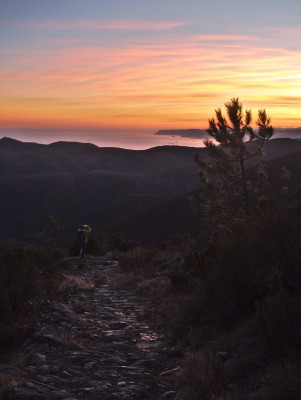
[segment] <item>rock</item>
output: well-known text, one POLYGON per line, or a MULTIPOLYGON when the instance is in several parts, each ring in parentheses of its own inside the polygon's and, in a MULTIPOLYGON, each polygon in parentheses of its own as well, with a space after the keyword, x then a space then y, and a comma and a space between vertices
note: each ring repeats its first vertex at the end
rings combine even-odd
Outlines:
POLYGON ((66 391, 54 391, 47 393, 46 400, 62 400, 66 399, 66 396, 68 396, 68 392, 67 394, 66 391))
POLYGON ((97 363, 95 362, 89 362, 84 365, 84 369, 89 370, 96 369, 97 365, 97 363))
POLYGON ((228 360, 232 357, 231 353, 223 351, 218 351, 220 352, 216 352, 216 356, 222 360, 224 361, 228 360))
POLYGON ((38 368, 35 366, 29 366, 25 368, 25 371, 28 373, 33 375, 38 373, 38 368))
POLYGON ((40 375, 47 375, 51 374, 56 373, 60 370, 59 369, 57 366, 53 365, 44 365, 40 367, 38 371, 40 375))
POLYGON ((50 373, 50 369, 48 365, 43 365, 45 366, 41 366, 39 369, 39 373, 42 375, 49 375, 50 373))
POLYGON ((34 334, 34 338, 40 342, 46 342, 53 345, 54 344, 61 344, 61 340, 57 333, 56 328, 52 325, 46 324, 48 325, 45 325, 38 331, 34 334))
POLYGON ((178 367, 176 367, 170 370, 164 371, 161 373, 160 372, 160 376, 164 376, 172 374, 180 370, 180 369, 179 365, 178 367))
POLYGON ((24 352, 25 353, 29 356, 27 360, 27 364, 31 362, 32 355, 37 353, 42 354, 47 354, 47 353, 49 350, 49 345, 48 343, 44 343, 32 342, 33 340, 33 338, 31 338, 31 344, 26 346, 24 352))
POLYGON ((73 377, 74 376, 70 373, 66 371, 62 371, 60 375, 63 379, 69 379, 73 377))
POLYGON ((14 388, 8 392, 7 397, 10 400, 45 400, 45 396, 44 395, 33 392, 27 390, 27 391, 21 388, 22 389, 16 388, 14 388))
POLYGON ((163 399, 167 399, 175 395, 177 393, 174 391, 168 391, 164 393, 161 395, 162 400, 163 399))
POLYGON ((112 252, 107 252, 104 256, 105 259, 110 260, 108 259, 112 260, 114 256, 112 252))
POLYGON ((20 376, 22 375, 22 371, 17 367, 8 365, 0 365, 0 377, 1 379, 6 376, 20 376))
POLYGON ((44 354, 36 353, 34 354, 33 354, 31 358, 31 362, 32 366, 39 367, 46 364, 46 355, 44 354))
POLYGON ((123 365, 127 362, 126 361, 123 357, 122 359, 119 357, 109 357, 104 359, 103 360, 103 365, 123 365))

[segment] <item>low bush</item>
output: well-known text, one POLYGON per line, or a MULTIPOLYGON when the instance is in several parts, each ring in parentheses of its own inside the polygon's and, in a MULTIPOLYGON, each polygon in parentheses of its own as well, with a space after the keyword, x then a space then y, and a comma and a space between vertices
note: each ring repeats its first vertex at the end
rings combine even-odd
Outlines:
POLYGON ((156 271, 156 267, 166 260, 166 253, 157 249, 151 249, 140 247, 136 247, 132 249, 132 250, 122 254, 120 257, 120 266, 123 272, 128 273, 133 273, 138 274, 141 276, 148 276, 156 271))
POLYGON ((301 259, 301 227, 298 207, 290 207, 282 209, 271 206, 267 209, 259 209, 251 215, 245 217, 243 221, 230 224, 214 234, 205 242, 200 240, 186 259, 185 264, 186 268, 200 280, 205 291, 212 316, 226 326, 234 323, 256 311, 255 303, 263 301, 271 293, 282 288, 296 294, 300 291, 301 279, 300 263, 301 259))
POLYGON ((271 294, 267 296, 262 304, 258 304, 257 309, 257 321, 258 331, 265 351, 269 353, 271 357, 294 357, 296 353, 301 351, 301 300, 300 296, 294 296, 284 290, 280 290, 273 295, 271 294))
MULTIPOLYGON (((111 251, 126 252, 131 250, 138 246, 137 242, 129 239, 121 232, 117 232, 109 239, 104 232, 93 232, 89 234, 86 251, 87 254, 95 256, 102 256, 108 252, 111 251)), ((78 240, 74 240, 69 243, 68 248, 68 252, 70 256, 78 256, 80 251, 80 244, 78 240)))
POLYGON ((55 246, 47 246, 48 251, 44 252, 45 246, 39 248, 27 245, 12 245, 7 243, 0 248, 0 350, 5 351, 19 346, 27 337, 32 322, 38 320, 48 309, 49 303, 52 298, 62 298, 62 292, 59 287, 60 277, 56 269, 59 262, 62 251, 55 246), (52 269, 50 270, 50 260, 55 260, 57 261, 51 265, 52 269), (51 259, 47 260, 47 255, 51 259))
POLYGON ((295 365, 288 368, 283 368, 283 366, 279 365, 274 366, 270 368, 264 381, 264 386, 256 389, 250 399, 257 400, 299 400, 301 397, 301 378, 300 374, 301 366, 299 361, 295 365))
MULTIPOLYGON (((288 388, 286 393, 279 385, 279 393, 268 386, 267 374, 273 378, 274 372, 265 372, 273 365, 278 365, 285 373, 297 369, 301 352, 301 218, 301 201, 295 199, 286 206, 281 207, 270 202, 263 204, 258 203, 258 207, 240 221, 230 222, 225 226, 220 226, 206 238, 200 239, 185 259, 184 268, 175 271, 174 282, 182 282, 182 272, 187 271, 189 278, 187 285, 186 294, 190 293, 191 300, 186 302, 182 292, 173 303, 174 316, 171 311, 169 328, 173 330, 174 336, 187 345, 189 349, 202 349, 201 355, 196 354, 184 362, 181 376, 179 382, 183 388, 179 393, 178 399, 226 399, 231 398, 258 399, 300 399, 300 380, 296 373, 292 382, 294 388, 288 388), (203 359, 204 350, 210 349, 209 343, 214 344, 219 353, 229 356, 224 362, 224 369, 214 385, 215 375, 209 371, 215 371, 214 363, 209 367, 203 359), (236 327, 244 327, 244 321, 252 321, 251 330, 244 328, 234 335, 236 327), (227 345, 225 336, 236 337, 236 344, 227 345), (237 393, 230 391, 230 386, 237 389, 237 393)), ((289 386, 282 380, 283 387, 289 386)))
POLYGON ((33 248, 22 246, 8 248, 1 256, 0 263, 1 263, 0 274, 0 319, 3 324, 17 317, 21 313, 28 303, 35 295, 39 288, 39 274, 36 262, 36 254, 33 248))
POLYGON ((168 274, 168 276, 171 282, 172 288, 176 290, 185 288, 188 286, 190 277, 188 273, 185 269, 183 265, 178 265, 171 269, 171 270, 168 274))
POLYGON ((125 234, 122 232, 116 232, 109 241, 109 248, 111 251, 115 251, 126 252, 133 250, 134 248, 139 246, 138 242, 127 238, 125 234))
POLYGON ((36 262, 36 263, 39 267, 39 269, 46 269, 50 267, 53 271, 53 265, 59 261, 62 260, 65 255, 66 257, 66 250, 63 248, 57 245, 49 244, 48 244, 35 248, 36 258, 35 256, 36 262))
POLYGON ((225 385, 224 383, 223 370, 223 366, 221 360, 213 354, 204 354, 201 352, 192 354, 188 354, 177 377, 177 383, 179 388, 179 392, 177 398, 182 400, 217 399, 225 385))

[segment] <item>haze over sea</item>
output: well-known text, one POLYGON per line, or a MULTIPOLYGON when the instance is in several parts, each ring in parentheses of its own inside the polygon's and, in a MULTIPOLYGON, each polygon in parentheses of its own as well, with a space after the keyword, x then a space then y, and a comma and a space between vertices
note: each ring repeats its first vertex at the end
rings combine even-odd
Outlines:
MULTIPOLYGON (((184 137, 173 135, 156 135, 154 131, 146 130, 119 130, 63 129, 8 129, 0 128, 0 138, 7 137, 26 142, 33 142, 43 144, 49 144, 55 142, 62 141, 88 143, 92 143, 99 147, 112 147, 136 150, 142 150, 164 145, 173 146, 204 147, 203 138, 196 138, 184 137)), ((293 129, 276 129, 273 138, 288 137, 296 139, 301 138, 301 128, 293 129)))
POLYGON ((146 149, 158 146, 169 145, 174 145, 194 147, 198 147, 203 146, 203 141, 199 138, 185 138, 178 136, 171 136, 155 135, 154 131, 143 130, 139 131, 117 130, 108 130, 104 131, 100 130, 68 129, 0 129, 0 137, 8 137, 22 141, 29 142, 34 142, 43 144, 47 144, 59 141, 66 141, 92 143, 100 147, 114 147, 138 150, 146 149))

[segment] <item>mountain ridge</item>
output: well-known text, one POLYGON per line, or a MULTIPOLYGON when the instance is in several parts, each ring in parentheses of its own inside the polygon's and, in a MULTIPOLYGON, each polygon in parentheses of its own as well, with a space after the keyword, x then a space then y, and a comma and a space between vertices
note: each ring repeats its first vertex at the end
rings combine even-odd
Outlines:
MULTIPOLYGON (((79 223, 89 223, 95 229, 104 230, 115 227, 121 230, 125 227, 137 226, 138 237, 143 234, 143 218, 147 221, 147 213, 153 216, 152 227, 147 234, 149 238, 156 233, 156 226, 160 225, 160 220, 155 215, 157 206, 162 221, 171 226, 161 230, 160 238, 164 239, 164 235, 177 226, 177 222, 172 222, 173 218, 181 220, 184 227, 186 211, 180 200, 199 187, 198 170, 193 158, 197 151, 205 154, 205 149, 180 146, 160 146, 145 150, 133 150, 114 148, 101 148, 89 143, 67 142, 55 142, 49 145, 22 142, 6 138, 0 140, 0 182, 2 193, 0 200, 0 234, 19 240, 31 241, 33 237, 43 239, 48 217, 51 215, 60 220, 66 229, 66 238, 72 238, 79 223), (141 224, 136 221, 141 218, 141 224)), ((301 141, 290 139, 274 139, 267 142, 265 149, 265 156, 258 159, 269 161, 301 151, 301 141)), ((130 227, 129 233, 134 233, 135 229, 130 227)), ((249 166, 255 166, 255 158, 249 166)))

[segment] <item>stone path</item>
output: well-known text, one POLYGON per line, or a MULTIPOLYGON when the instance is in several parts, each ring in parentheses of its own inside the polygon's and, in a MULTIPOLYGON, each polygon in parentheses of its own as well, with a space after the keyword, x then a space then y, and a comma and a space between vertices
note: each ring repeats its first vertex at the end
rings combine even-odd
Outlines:
POLYGON ((125 290, 117 290, 112 287, 111 278, 118 268, 118 263, 102 258, 89 258, 85 268, 71 273, 80 279, 84 279, 83 290, 75 290, 68 304, 53 302, 47 318, 38 328, 27 342, 18 367, 14 366, 0 365, 0 377, 3 387, 7 387, 2 399, 17 400, 80 400, 110 400, 143 399, 147 400, 174 399, 176 395, 172 388, 171 383, 175 370, 168 356, 166 345, 160 334, 138 318, 142 311, 141 301, 135 294, 125 290))

